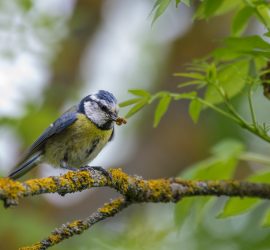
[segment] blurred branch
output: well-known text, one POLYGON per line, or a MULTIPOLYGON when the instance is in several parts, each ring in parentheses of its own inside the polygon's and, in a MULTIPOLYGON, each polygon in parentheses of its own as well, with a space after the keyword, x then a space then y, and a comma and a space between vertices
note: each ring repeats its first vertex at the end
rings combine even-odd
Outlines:
POLYGON ((104 173, 91 169, 85 170, 70 171, 61 176, 56 176, 38 179, 34 179, 23 182, 14 181, 8 178, 4 178, 0 179, 0 199, 3 200, 5 207, 17 205, 21 198, 46 193, 56 193, 63 195, 80 191, 94 187, 102 187, 107 186, 113 188, 123 195, 125 199, 119 198, 106 205, 85 220, 78 220, 72 223, 67 224, 56 230, 46 239, 29 248, 22 249, 45 249, 75 234, 81 233, 97 222, 106 218, 114 215, 130 204, 146 202, 178 202, 182 197, 199 196, 222 196, 255 197, 265 199, 270 199, 270 184, 262 183, 253 183, 244 181, 228 180, 205 181, 185 180, 177 178, 149 180, 145 180, 138 176, 130 176, 121 171, 121 169, 113 169, 109 170, 110 176, 103 175, 104 173))
POLYGON ((129 205, 129 203, 123 198, 121 197, 114 200, 109 203, 104 204, 104 206, 85 219, 83 220, 76 220, 70 223, 64 224, 60 227, 55 229, 47 238, 33 245, 28 247, 23 247, 19 250, 37 250, 46 249, 61 242, 62 241, 71 237, 76 234, 80 234, 98 222, 113 216, 129 205))

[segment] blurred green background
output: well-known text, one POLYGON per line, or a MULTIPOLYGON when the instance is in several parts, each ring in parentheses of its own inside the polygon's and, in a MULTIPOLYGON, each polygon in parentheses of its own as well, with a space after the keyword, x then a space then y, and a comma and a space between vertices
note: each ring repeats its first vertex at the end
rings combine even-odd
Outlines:
MULTIPOLYGON (((172 4, 162 17, 152 26, 150 15, 154 2, 145 0, 77 0, 12 0, 0 2, 0 172, 3 177, 7 175, 22 153, 44 129, 66 109, 88 94, 99 89, 105 89, 113 92, 120 102, 130 98, 127 91, 132 88, 143 88, 153 92, 164 89, 177 92, 176 86, 182 79, 174 77, 172 73, 181 71, 192 59, 204 56, 217 46, 218 42, 229 32, 231 16, 227 15, 215 18, 210 21, 192 21, 193 8, 182 6, 176 7, 172 4)), ((269 229, 260 227, 263 205, 257 208, 250 214, 231 219, 216 219, 217 212, 225 200, 220 198, 213 206, 206 207, 206 212, 200 217, 191 209, 189 217, 183 219, 183 227, 176 226, 174 216, 175 204, 146 204, 134 205, 115 217, 98 224, 80 236, 76 236, 51 249, 76 249, 80 250, 97 249, 129 249, 240 250, 269 249, 269 229)), ((154 178, 176 176, 185 168, 208 156, 209 148, 222 138, 233 137, 248 143, 252 140, 253 146, 263 152, 270 150, 266 144, 256 140, 225 119, 210 112, 202 115, 199 125, 194 125, 187 114, 187 103, 173 103, 158 128, 153 129, 153 108, 149 107, 130 119, 127 125, 117 128, 115 138, 97 158, 92 164, 107 167, 122 167, 127 173, 140 175, 146 178, 154 178)), ((44 238, 56 227, 68 221, 88 216, 105 202, 118 194, 105 188, 61 197, 54 195, 46 195, 24 199, 17 208, 9 209, 0 208, 0 249, 9 250, 31 244, 44 238)), ((47 176, 61 173, 48 166, 42 166, 28 174, 25 178, 47 176)), ((248 30, 254 33, 260 33, 260 27, 254 22, 248 30)), ((266 110, 262 110, 260 115, 265 115, 266 110)), ((243 100, 238 100, 240 108, 243 100)), ((126 110, 121 110, 121 115, 125 114, 126 110)), ((239 171, 240 178, 244 171, 239 171)))

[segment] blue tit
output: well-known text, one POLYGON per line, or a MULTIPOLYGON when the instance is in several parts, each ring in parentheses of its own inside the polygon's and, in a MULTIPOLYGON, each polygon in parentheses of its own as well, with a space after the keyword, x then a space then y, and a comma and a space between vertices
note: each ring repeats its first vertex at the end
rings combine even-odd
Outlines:
POLYGON ((79 104, 71 108, 62 115, 43 132, 39 138, 35 141, 19 163, 16 165, 16 169, 9 175, 10 178, 17 179, 33 168, 41 163, 47 163, 53 166, 71 170, 75 170, 84 167, 95 158, 108 142, 112 140, 114 132, 114 125, 115 121, 119 125, 123 122, 118 122, 118 119, 123 120, 123 118, 118 117, 118 111, 119 109, 116 98, 108 91, 101 90, 96 93, 91 94, 82 99, 79 104))

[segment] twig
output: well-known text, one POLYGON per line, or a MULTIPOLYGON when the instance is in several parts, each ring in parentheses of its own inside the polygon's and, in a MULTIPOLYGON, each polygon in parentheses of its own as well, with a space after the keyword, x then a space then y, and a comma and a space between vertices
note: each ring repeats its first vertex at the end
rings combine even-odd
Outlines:
POLYGON ((61 227, 57 228, 46 238, 39 242, 38 242, 31 246, 25 247, 20 248, 19 250, 44 250, 61 242, 64 240, 69 238, 75 235, 78 235, 82 233, 98 222, 99 222, 109 217, 112 217, 128 206, 130 204, 124 198, 120 197, 120 198, 114 200, 109 203, 104 204, 104 206, 98 210, 88 217, 83 220, 76 220, 70 223, 63 224, 61 227))

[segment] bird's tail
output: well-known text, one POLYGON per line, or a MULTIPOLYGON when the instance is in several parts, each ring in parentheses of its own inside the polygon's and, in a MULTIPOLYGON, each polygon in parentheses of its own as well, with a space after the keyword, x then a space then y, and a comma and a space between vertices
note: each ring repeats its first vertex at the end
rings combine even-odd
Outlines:
POLYGON ((9 178, 16 179, 17 179, 33 168, 39 164, 39 160, 42 153, 43 152, 37 152, 37 153, 33 155, 33 156, 26 160, 18 164, 16 169, 9 175, 9 178))

